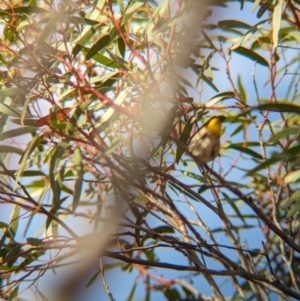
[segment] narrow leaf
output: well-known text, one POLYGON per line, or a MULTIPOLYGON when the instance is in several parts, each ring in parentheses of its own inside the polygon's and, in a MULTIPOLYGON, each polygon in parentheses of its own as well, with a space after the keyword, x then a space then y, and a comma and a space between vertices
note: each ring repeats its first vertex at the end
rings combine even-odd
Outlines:
POLYGON ((238 77, 238 89, 240 97, 240 99, 243 103, 247 103, 247 97, 244 86, 242 82, 241 76, 239 74, 238 77))
POLYGON ((264 2, 262 1, 260 2, 264 4, 260 7, 260 8, 257 14, 258 19, 259 18, 262 17, 262 16, 265 12, 272 4, 273 0, 268 0, 264 2))
POLYGON ((26 241, 27 239, 27 243, 33 246, 41 246, 43 244, 43 240, 35 238, 27 238, 26 241))
POLYGON ((282 12, 282 0, 277 0, 277 3, 274 8, 272 18, 272 29, 273 45, 275 49, 278 45, 278 38, 280 27, 282 12))
POLYGON ((18 181, 24 170, 26 165, 26 162, 30 155, 38 146, 43 136, 35 136, 30 142, 27 147, 27 148, 23 154, 19 161, 19 168, 16 175, 15 184, 15 188, 16 188, 18 181))
POLYGON ((83 169, 81 152, 79 148, 78 147, 74 150, 73 165, 73 171, 75 176, 76 176, 74 193, 73 198, 72 208, 74 213, 80 201, 82 187, 83 181, 83 169))
POLYGON ((34 132, 37 129, 34 127, 25 127, 23 128, 19 128, 11 130, 6 132, 0 133, 0 139, 1 141, 6 139, 9 138, 10 138, 23 135, 25 134, 34 132))
POLYGON ((12 232, 12 233, 14 237, 17 232, 19 224, 20 207, 17 204, 14 208, 12 213, 11 216, 10 221, 11 219, 10 229, 12 232))
POLYGON ((55 177, 56 170, 59 164, 65 153, 66 148, 68 147, 68 143, 64 141, 59 144, 56 147, 50 162, 49 176, 50 184, 52 189, 54 202, 55 204, 59 204, 60 188, 57 184, 55 177))
POLYGON ((182 156, 185 151, 186 147, 185 147, 187 144, 188 139, 189 141, 191 131, 193 125, 188 121, 185 126, 180 136, 179 141, 176 152, 176 162, 178 163, 182 156))
POLYGON ((204 105, 207 107, 209 107, 214 105, 220 101, 226 99, 230 99, 235 98, 235 94, 231 91, 228 91, 220 93, 217 94, 212 98, 204 105))
POLYGON ((267 60, 255 52, 251 50, 241 46, 238 47, 234 49, 233 50, 233 51, 250 59, 264 66, 269 66, 269 64, 267 60))
POLYGON ((110 35, 104 35, 91 47, 86 55, 85 59, 88 60, 91 58, 101 50, 105 47, 110 44, 111 40, 111 39, 110 35))

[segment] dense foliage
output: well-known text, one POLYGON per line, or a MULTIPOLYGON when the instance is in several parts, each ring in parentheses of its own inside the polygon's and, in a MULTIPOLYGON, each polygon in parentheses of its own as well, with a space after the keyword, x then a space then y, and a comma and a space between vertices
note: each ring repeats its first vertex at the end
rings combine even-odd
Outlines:
POLYGON ((86 0, 78 1, 7 1, 0 3, 1 26, 0 55, 0 105, 1 139, 0 164, 1 240, 0 245, 1 267, 1 296, 3 300, 16 300, 21 297, 45 301, 48 295, 57 300, 73 300, 76 283, 88 287, 100 286, 100 277, 106 297, 111 300, 247 300, 281 300, 300 299, 299 188, 299 129, 299 49, 300 9, 298 0, 232 1, 163 0, 159 1, 86 0), (225 115, 221 154, 213 163, 202 166, 184 152, 190 135, 210 116, 225 115), (45 276, 51 284, 51 275, 67 274, 58 287, 45 289, 41 284, 45 276), (122 279, 122 289, 111 277, 122 279))

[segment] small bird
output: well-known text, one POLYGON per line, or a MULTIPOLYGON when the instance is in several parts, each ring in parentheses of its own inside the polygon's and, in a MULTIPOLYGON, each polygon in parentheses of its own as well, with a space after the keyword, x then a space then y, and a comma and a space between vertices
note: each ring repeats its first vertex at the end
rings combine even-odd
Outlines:
POLYGON ((197 161, 201 164, 205 164, 210 161, 214 160, 219 154, 220 148, 220 139, 222 127, 222 122, 226 117, 222 115, 212 117, 200 127, 200 128, 191 138, 188 144, 187 149, 192 155, 196 157, 197 161))

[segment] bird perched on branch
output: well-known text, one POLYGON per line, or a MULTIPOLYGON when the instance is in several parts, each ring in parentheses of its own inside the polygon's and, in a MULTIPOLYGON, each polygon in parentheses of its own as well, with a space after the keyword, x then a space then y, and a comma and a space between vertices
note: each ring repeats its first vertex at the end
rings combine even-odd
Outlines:
POLYGON ((197 158, 198 163, 205 164, 210 161, 214 160, 219 154, 220 148, 220 138, 222 130, 222 122, 225 118, 225 116, 221 115, 219 116, 215 116, 211 117, 208 121, 203 124, 197 132, 193 135, 188 144, 187 148, 190 153, 197 158))

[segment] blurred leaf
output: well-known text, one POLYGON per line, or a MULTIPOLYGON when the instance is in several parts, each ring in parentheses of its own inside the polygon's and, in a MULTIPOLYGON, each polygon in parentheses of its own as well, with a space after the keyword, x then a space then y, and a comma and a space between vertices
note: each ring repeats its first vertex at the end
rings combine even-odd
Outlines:
POLYGON ((137 282, 135 282, 133 286, 128 295, 128 299, 127 297, 126 301, 131 301, 133 300, 135 291, 137 287, 137 282))
POLYGON ((126 8, 124 13, 126 14, 130 14, 134 12, 138 12, 138 8, 144 5, 145 4, 144 1, 136 1, 138 2, 133 1, 129 1, 129 5, 126 8))
POLYGON ((73 198, 72 207, 73 212, 75 212, 80 200, 82 187, 83 181, 83 169, 81 152, 79 148, 78 147, 74 149, 73 166, 73 171, 76 178, 75 181, 75 186, 73 198))
POLYGON ((258 19, 259 18, 263 16, 262 15, 266 12, 265 11, 269 9, 272 4, 273 0, 267 0, 263 2, 263 1, 259 2, 262 3, 262 4, 257 14, 258 19))
POLYGON ((19 300, 18 296, 19 290, 19 285, 17 285, 10 294, 9 297, 8 301, 15 301, 19 300))
POLYGON ((62 142, 55 146, 53 155, 50 162, 49 176, 50 184, 52 189, 53 195, 54 204, 59 204, 59 198, 61 191, 61 185, 56 181, 59 180, 55 175, 57 172, 56 170, 63 157, 66 153, 66 150, 68 146, 68 142, 63 141, 62 142))
MULTIPOLYGON (((16 109, 12 108, 12 107, 7 105, 3 103, 0 103, 0 112, 1 112, 10 116, 15 117, 19 117, 21 116, 21 112, 20 112, 16 109)), ((1 94, 1 89, 0 92, 1 94)))
POLYGON ((261 155, 250 149, 245 146, 241 145, 243 144, 237 143, 239 144, 230 144, 228 148, 234 149, 240 152, 248 155, 253 158, 255 158, 259 160, 261 160, 263 159, 261 155))
MULTIPOLYGON (((121 69, 122 67, 119 63, 114 60, 113 60, 98 52, 99 53, 94 54, 92 57, 95 61, 101 64, 110 68, 112 68, 121 69)), ((86 47, 82 47, 81 51, 85 56, 88 54, 89 50, 90 49, 86 47)))
POLYGON ((299 135, 300 131, 300 127, 292 127, 288 128, 285 128, 274 134, 268 139, 268 143, 277 143, 280 139, 284 138, 288 138, 288 136, 293 135, 299 135))
POLYGON ((126 46, 124 42, 123 38, 120 37, 118 40, 118 47, 120 54, 122 57, 123 59, 125 56, 125 54, 126 46))
POLYGON ((0 153, 4 153, 8 154, 11 153, 15 153, 19 155, 23 155, 23 151, 22 150, 15 147, 5 145, 1 145, 0 149, 0 153))
POLYGON ((259 4, 260 4, 261 0, 255 0, 255 1, 252 8, 252 13, 255 11, 259 4))
POLYGON ((110 35, 102 35, 98 40, 89 50, 86 55, 85 59, 88 60, 98 53, 98 52, 111 43, 111 39, 110 35))
POLYGON ((247 97, 246 92, 244 86, 242 82, 242 79, 240 75, 238 75, 238 91, 240 96, 240 100, 244 103, 247 103, 247 97))
MULTIPOLYGON (((204 61, 197 78, 196 83, 196 87, 197 87, 201 79, 205 76, 204 73, 209 67, 210 69, 210 62, 216 52, 216 50, 213 50, 206 58, 204 61)), ((210 82, 211 82, 210 78, 209 81, 210 82)))
POLYGON ((235 96, 234 92, 230 91, 225 91, 227 92, 222 92, 217 94, 206 103, 205 106, 208 107, 215 105, 216 103, 222 100, 235 98, 235 96))
POLYGON ((252 26, 244 22, 237 20, 231 19, 233 20, 222 20, 218 22, 218 27, 224 29, 228 28, 230 29, 235 28, 239 28, 248 29, 252 27, 252 26))
POLYGON ((15 182, 15 187, 17 186, 19 179, 23 172, 26 166, 26 162, 29 157, 33 151, 37 148, 43 136, 34 136, 30 142, 29 143, 25 151, 22 155, 19 161, 19 168, 16 175, 15 182))
POLYGON ((152 230, 157 233, 163 234, 164 233, 175 233, 174 229, 168 226, 160 226, 158 227, 152 229, 152 230))
POLYGON ((275 157, 273 157, 271 158, 266 160, 262 163, 258 165, 254 168, 249 171, 246 175, 247 176, 253 174, 257 173, 256 172, 261 170, 272 165, 273 164, 279 161, 279 159, 275 157))
POLYGON ((264 58, 262 56, 251 50, 243 47, 241 46, 238 47, 234 49, 233 50, 233 51, 250 59, 256 62, 257 63, 267 67, 269 66, 269 62, 264 58))
POLYGON ((185 126, 180 136, 176 151, 176 162, 178 163, 186 149, 187 141, 189 140, 191 131, 193 126, 194 125, 189 122, 191 121, 188 121, 185 126))
POLYGON ((68 18, 66 11, 64 9, 59 12, 53 15, 42 31, 40 36, 39 38, 38 45, 42 45, 45 41, 46 38, 50 35, 52 31, 56 31, 57 29, 57 23, 58 25, 61 20, 68 18))
POLYGON ((87 284, 86 283, 85 289, 87 289, 98 279, 101 274, 101 271, 97 271, 90 279, 87 284))
POLYGON ((14 137, 34 132, 37 129, 34 127, 22 127, 24 128, 19 128, 12 130, 1 133, 0 134, 0 140, 5 140, 5 139, 14 137))
POLYGON ((288 184, 297 182, 300 177, 300 170, 295 170, 297 171, 293 171, 288 174, 284 179, 284 183, 288 184))
POLYGON ((19 244, 17 245, 10 250, 7 254, 5 258, 6 261, 7 259, 7 265, 9 268, 13 266, 14 262, 18 259, 18 256, 16 256, 20 253, 22 246, 23 245, 19 245, 19 244))
POLYGON ((244 225, 247 225, 247 223, 246 219, 241 211, 242 210, 238 208, 237 204, 238 202, 234 199, 233 198, 228 196, 229 195, 223 192, 222 193, 223 197, 224 195, 225 201, 226 199, 228 203, 232 208, 234 212, 235 212, 237 217, 242 221, 244 225))
POLYGON ((164 292, 164 294, 168 301, 178 301, 182 300, 179 293, 177 289, 173 288, 174 289, 168 288, 166 288, 164 292))
POLYGON ((285 209, 293 203, 298 200, 300 200, 300 190, 298 190, 294 192, 290 198, 284 200, 284 201, 281 205, 281 207, 285 209))
POLYGON ((14 6, 13 9, 0 10, 0 16, 7 16, 7 14, 11 15, 12 14, 26 14, 30 15, 36 13, 42 14, 43 13, 48 13, 49 11, 43 8, 35 6, 22 6, 18 7, 14 6))
POLYGON ((12 232, 13 236, 15 236, 17 232, 19 224, 20 207, 17 205, 15 205, 10 220, 11 220, 10 229, 12 232))
POLYGON ((43 241, 42 239, 32 238, 26 238, 28 244, 30 244, 32 246, 39 246, 43 245, 43 241))
MULTIPOLYGON (((26 95, 26 91, 25 90, 20 88, 13 87, 11 88, 1 89, 0 92, 0 99, 2 99, 8 96, 22 95, 26 95)), ((4 107, 2 106, 6 107, 11 108, 9 107, 3 103, 0 104, 1 105, 0 108, 4 107)), ((18 117, 22 114, 18 114, 19 115, 14 117, 18 117)), ((9 113, 8 115, 10 115, 9 113)), ((1 110, 2 112, 2 109, 1 110)))
MULTIPOLYGON (((76 57, 77 55, 91 38, 95 35, 96 31, 101 25, 100 21, 99 23, 97 22, 98 24, 91 26, 86 26, 84 30, 80 36, 74 42, 75 46, 72 51, 73 55, 76 57)), ((100 13, 96 10, 93 12, 97 12, 98 14, 100 13)))
POLYGON ((162 0, 158 6, 154 11, 152 15, 153 17, 157 15, 157 14, 161 16, 163 15, 168 7, 169 3, 170 0, 162 0))
POLYGON ((282 8, 283 0, 276 0, 276 4, 275 4, 272 16, 272 29, 273 45, 275 49, 278 45, 278 39, 280 27, 282 12, 282 8))
POLYGON ((230 48, 230 50, 234 50, 238 48, 256 34, 260 31, 262 26, 266 23, 269 22, 269 19, 268 19, 261 21, 254 25, 249 28, 246 33, 239 38, 230 48))
POLYGON ((286 216, 287 219, 291 218, 295 213, 299 211, 300 207, 300 200, 297 200, 293 206, 292 205, 286 216))

